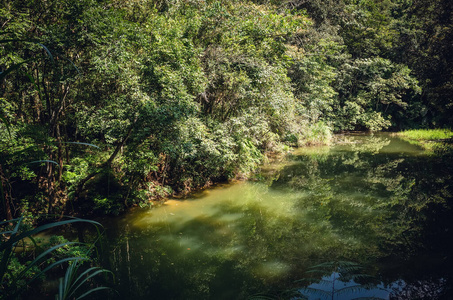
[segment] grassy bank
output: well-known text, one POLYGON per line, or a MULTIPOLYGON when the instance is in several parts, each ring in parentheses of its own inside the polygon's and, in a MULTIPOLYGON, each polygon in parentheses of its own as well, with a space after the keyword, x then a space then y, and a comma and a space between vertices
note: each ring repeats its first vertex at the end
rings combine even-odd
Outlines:
POLYGON ((421 129, 417 130, 409 130, 397 133, 398 136, 410 142, 410 143, 418 145, 422 147, 426 150, 433 153, 440 153, 453 152, 453 132, 449 129, 421 129))

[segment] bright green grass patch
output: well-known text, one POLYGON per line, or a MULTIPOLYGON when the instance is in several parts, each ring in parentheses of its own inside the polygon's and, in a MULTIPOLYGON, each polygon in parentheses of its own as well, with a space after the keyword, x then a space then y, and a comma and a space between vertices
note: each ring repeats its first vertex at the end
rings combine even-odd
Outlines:
POLYGON ((422 130, 410 130, 404 131, 399 133, 400 136, 413 140, 426 141, 433 141, 444 140, 449 139, 453 137, 453 132, 449 129, 432 129, 424 130, 426 129, 422 130))
POLYGON ((453 146, 452 142, 453 136, 453 132, 449 129, 422 129, 418 130, 409 130, 397 133, 397 135, 406 140, 414 144, 416 144, 422 147, 427 151, 440 154, 440 153, 451 152, 453 151, 453 146))

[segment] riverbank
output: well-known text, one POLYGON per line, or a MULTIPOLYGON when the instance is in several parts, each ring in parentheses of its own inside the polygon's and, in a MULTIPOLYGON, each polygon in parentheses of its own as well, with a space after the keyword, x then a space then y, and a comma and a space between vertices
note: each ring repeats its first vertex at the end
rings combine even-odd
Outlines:
POLYGON ((436 154, 449 153, 453 152, 453 132, 449 129, 419 129, 417 130, 409 130, 401 132, 396 133, 396 137, 397 136, 413 144, 415 144, 421 147, 432 154, 436 154))

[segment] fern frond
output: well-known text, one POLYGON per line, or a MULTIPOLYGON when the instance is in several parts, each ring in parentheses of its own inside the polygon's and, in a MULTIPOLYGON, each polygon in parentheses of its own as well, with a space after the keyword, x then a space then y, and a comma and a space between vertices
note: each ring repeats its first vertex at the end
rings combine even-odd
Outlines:
POLYGON ((336 289, 335 293, 339 295, 342 294, 347 293, 349 294, 359 292, 365 289, 361 286, 363 285, 356 284, 358 285, 344 287, 339 289, 336 289))
POLYGON ((332 293, 331 292, 320 289, 313 288, 309 287, 305 287, 299 290, 303 293, 304 292, 305 292, 311 295, 319 296, 324 297, 331 297, 332 295, 332 293))

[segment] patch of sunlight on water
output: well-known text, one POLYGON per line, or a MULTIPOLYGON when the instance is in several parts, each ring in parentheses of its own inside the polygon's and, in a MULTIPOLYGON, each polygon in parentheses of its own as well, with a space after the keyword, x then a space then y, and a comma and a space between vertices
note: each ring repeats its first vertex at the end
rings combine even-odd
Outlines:
POLYGON ((173 235, 170 235, 166 236, 162 236, 162 240, 168 242, 173 243, 175 239, 176 238, 178 242, 177 243, 180 249, 179 249, 181 253, 183 253, 187 251, 194 251, 198 250, 202 247, 204 243, 203 242, 199 237, 193 236, 181 235, 177 236, 173 235))
POLYGON ((249 208, 258 208, 261 212, 275 216, 276 218, 294 216, 295 212, 294 208, 295 200, 300 198, 307 194, 268 189, 266 184, 249 182, 240 182, 224 187, 205 191, 202 196, 193 199, 179 200, 169 200, 162 206, 152 210, 139 214, 133 222, 133 225, 142 228, 161 223, 168 223, 173 225, 177 229, 196 218, 213 218, 218 222, 222 224, 232 224, 244 216, 244 212, 249 208))

